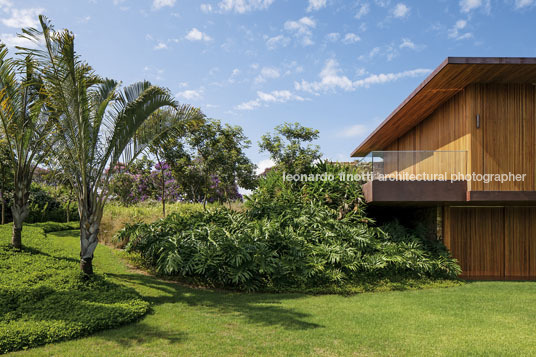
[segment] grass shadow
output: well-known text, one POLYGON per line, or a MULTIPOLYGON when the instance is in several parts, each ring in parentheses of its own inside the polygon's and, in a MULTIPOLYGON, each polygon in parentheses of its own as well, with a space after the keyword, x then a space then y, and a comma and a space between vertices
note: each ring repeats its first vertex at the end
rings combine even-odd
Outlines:
POLYGON ((208 289, 198 289, 186 287, 176 283, 163 281, 151 276, 139 274, 107 274, 121 282, 138 285, 158 290, 160 294, 153 296, 139 292, 144 300, 148 301, 153 305, 183 303, 192 306, 198 306, 215 310, 219 313, 238 313, 250 323, 268 326, 279 326, 286 329, 295 330, 304 330, 325 327, 318 324, 306 321, 311 315, 282 306, 282 300, 297 299, 304 296, 300 294, 272 294, 217 291, 208 289))
MULTIPOLYGON (((44 251, 31 246, 23 245, 21 251, 24 252, 28 253, 32 255, 39 255, 55 259, 56 260, 62 261, 73 262, 78 263, 79 261, 77 259, 65 256, 57 255, 52 255, 44 251)), ((7 249, 14 249, 9 246, 8 245, 7 249)))

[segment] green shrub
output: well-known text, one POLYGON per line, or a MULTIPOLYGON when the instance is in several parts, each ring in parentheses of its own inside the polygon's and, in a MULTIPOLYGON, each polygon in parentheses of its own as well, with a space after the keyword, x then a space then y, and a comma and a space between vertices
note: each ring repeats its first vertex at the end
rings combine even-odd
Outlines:
MULTIPOLYGON (((248 199, 246 212, 237 212, 223 208, 201 212, 174 214, 151 224, 142 223, 127 225, 116 237, 121 240, 128 240, 127 251, 140 255, 146 265, 152 267, 159 273, 187 278, 206 285, 229 287, 245 290, 271 290, 306 289, 323 287, 331 291, 333 287, 387 279, 442 279, 455 278, 461 271, 455 260, 451 258, 442 244, 428 241, 422 236, 395 223, 377 229, 366 216, 359 181, 312 181, 305 183, 285 182, 277 172, 271 172, 260 182, 259 189, 248 199)), ((359 168, 338 166, 322 163, 313 167, 313 172, 330 172, 337 173, 341 170, 350 174, 359 168)))
POLYGON ((25 225, 23 232, 24 248, 22 252, 14 252, 8 243, 11 233, 11 225, 0 226, 0 353, 17 350, 61 340, 84 336, 99 330, 115 327, 138 319, 148 311, 148 305, 133 289, 113 283, 103 276, 97 274, 89 279, 79 273, 78 262, 61 244, 61 239, 52 240, 44 236, 44 229, 71 229, 73 224, 57 224, 45 223, 41 227, 25 225))
MULTIPOLYGON (((29 213, 25 223, 31 223, 51 221, 60 222, 66 222, 67 218, 67 211, 69 211, 69 221, 78 221, 79 219, 77 204, 75 197, 71 197, 71 201, 69 203, 69 191, 55 189, 54 187, 43 184, 32 183, 28 203, 29 213)), ((12 222, 11 206, 13 191, 5 192, 6 202, 6 207, 5 214, 6 222, 12 222)))

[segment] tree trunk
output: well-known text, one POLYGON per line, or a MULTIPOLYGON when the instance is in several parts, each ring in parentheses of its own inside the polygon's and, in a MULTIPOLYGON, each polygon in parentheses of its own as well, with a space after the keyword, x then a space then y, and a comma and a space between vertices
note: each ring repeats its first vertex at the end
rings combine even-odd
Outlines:
POLYGON ((163 169, 161 173, 162 177, 162 205, 163 215, 164 219, 166 217, 165 196, 165 180, 164 173, 163 169))
POLYGON ((5 223, 5 203, 4 192, 3 187, 0 191, 0 195, 1 213, 1 225, 4 225, 5 223))
POLYGON ((73 190, 72 186, 70 189, 68 201, 67 206, 66 218, 66 222, 69 223, 70 221, 70 211, 71 199, 73 191, 73 190))
POLYGON ((78 207, 80 219, 80 265, 81 271, 87 275, 93 275, 93 268, 92 264, 95 250, 98 243, 98 237, 103 208, 98 202, 98 196, 88 188, 86 192, 80 192, 78 199, 78 207))
POLYGON ((93 269, 92 264, 94 253, 98 243, 98 237, 100 222, 95 212, 89 215, 82 214, 80 225, 80 244, 81 248, 80 255, 80 267, 83 273, 89 275, 93 274, 93 269))
POLYGON ((15 185, 14 199, 12 208, 13 222, 12 245, 15 249, 21 249, 22 247, 21 237, 23 222, 27 217, 29 213, 28 200, 29 196, 29 192, 23 182, 18 181, 15 185))

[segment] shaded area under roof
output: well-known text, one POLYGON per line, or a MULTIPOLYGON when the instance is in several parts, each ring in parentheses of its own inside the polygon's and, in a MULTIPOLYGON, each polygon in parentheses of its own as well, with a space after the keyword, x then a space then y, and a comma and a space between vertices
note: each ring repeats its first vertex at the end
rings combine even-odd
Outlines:
POLYGON ((536 57, 447 57, 371 134, 352 152, 351 157, 364 156, 375 150, 381 150, 411 129, 431 114, 440 105, 472 83, 536 83, 536 57))

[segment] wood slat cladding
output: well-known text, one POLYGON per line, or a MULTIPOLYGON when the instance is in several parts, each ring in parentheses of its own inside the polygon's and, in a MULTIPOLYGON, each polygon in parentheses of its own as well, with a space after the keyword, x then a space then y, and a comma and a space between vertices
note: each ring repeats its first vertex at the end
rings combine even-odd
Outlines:
POLYGON ((426 118, 442 104, 471 84, 476 83, 508 83, 531 84, 536 82, 536 58, 507 58, 449 57, 428 76, 402 104, 398 106, 376 130, 370 135, 352 152, 352 156, 363 156, 374 150, 381 150, 426 118))
POLYGON ((536 207, 444 207, 444 243, 461 265, 462 269, 461 278, 469 279, 536 280, 536 207))
POLYGON ((449 219, 449 248, 452 254, 459 262, 462 269, 462 273, 459 277, 470 279, 484 279, 488 278, 499 279, 504 278, 504 213, 502 208, 450 208, 449 219))
POLYGON ((384 150, 402 150, 468 151, 463 160, 454 154, 446 154, 427 157, 423 154, 412 154, 404 153, 389 155, 390 159, 398 162, 385 161, 386 173, 396 170, 402 173, 433 173, 437 172, 479 174, 526 174, 524 182, 511 180, 502 183, 495 180, 486 183, 480 180, 469 182, 468 191, 536 191, 536 93, 535 86, 531 84, 516 84, 480 83, 470 85, 444 103, 425 119, 387 146, 384 150), (480 119, 480 128, 476 123, 477 115, 480 119))
POLYGON ((470 139, 470 124, 466 119, 465 110, 466 104, 465 93, 462 91, 450 99, 436 110, 426 119, 387 146, 384 150, 389 151, 401 151, 400 153, 386 156, 384 160, 384 167, 385 173, 390 173, 396 170, 401 173, 406 172, 410 174, 423 173, 433 174, 444 173, 468 173, 468 155, 464 153, 455 153, 441 154, 423 153, 422 151, 469 151, 470 139), (421 151, 413 154, 402 151, 421 151))
POLYGON ((472 172, 490 174, 526 174, 526 181, 510 181, 502 183, 494 181, 488 183, 472 182, 471 190, 494 191, 536 191, 535 180, 536 167, 534 157, 536 151, 535 144, 536 118, 535 114, 536 96, 534 85, 530 84, 493 84, 477 84, 469 86, 466 91, 467 101, 467 117, 473 119, 480 115, 481 128, 476 128, 476 124, 471 126, 471 154, 472 172))
POLYGON ((533 251, 536 246, 535 238, 536 220, 536 208, 532 207, 520 208, 522 207, 505 207, 505 241, 504 245, 505 249, 505 277, 523 279, 528 279, 533 275, 530 271, 536 269, 536 264, 532 264, 531 259, 536 258, 533 251))

